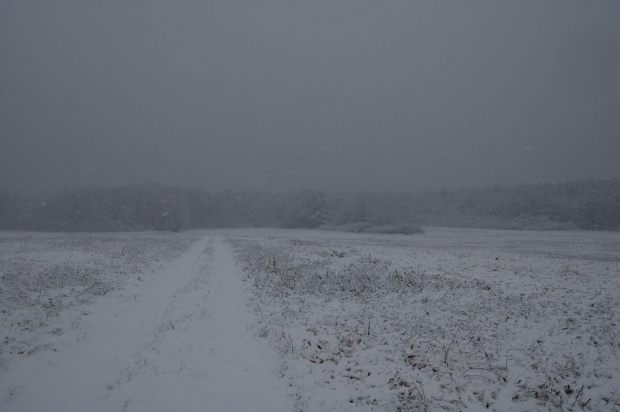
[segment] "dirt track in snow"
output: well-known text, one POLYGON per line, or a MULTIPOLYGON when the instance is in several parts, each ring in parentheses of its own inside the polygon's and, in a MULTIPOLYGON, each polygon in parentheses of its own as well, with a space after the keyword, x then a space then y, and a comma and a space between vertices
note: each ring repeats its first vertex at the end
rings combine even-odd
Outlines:
POLYGON ((255 337, 254 320, 248 311, 241 287, 241 276, 227 246, 220 237, 206 237, 197 242, 177 260, 151 276, 141 276, 121 289, 112 291, 91 304, 72 309, 72 314, 80 316, 79 326, 51 339, 49 349, 15 358, 1 377, 3 390, 0 409, 19 411, 44 410, 115 410, 122 411, 165 410, 282 410, 291 408, 284 390, 284 382, 277 379, 278 358, 255 337))

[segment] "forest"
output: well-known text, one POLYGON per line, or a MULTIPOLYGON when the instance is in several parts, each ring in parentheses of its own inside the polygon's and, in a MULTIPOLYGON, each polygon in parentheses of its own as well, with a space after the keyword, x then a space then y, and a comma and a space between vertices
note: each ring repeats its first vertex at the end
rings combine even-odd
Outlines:
POLYGON ((158 230, 175 231, 198 228, 272 227, 277 228, 320 228, 355 231, 365 225, 396 225, 400 227, 433 226, 536 230, 620 230, 620 179, 531 184, 405 192, 368 192, 344 193, 317 191, 267 192, 247 191, 209 191, 152 184, 117 187, 73 187, 48 195, 30 195, 0 191, 0 230, 94 232, 158 230))

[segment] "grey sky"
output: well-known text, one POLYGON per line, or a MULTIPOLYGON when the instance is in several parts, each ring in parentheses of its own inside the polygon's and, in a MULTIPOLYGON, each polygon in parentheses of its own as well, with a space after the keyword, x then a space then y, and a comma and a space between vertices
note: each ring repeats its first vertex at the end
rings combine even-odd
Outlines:
POLYGON ((356 1, 37 1, 4 0, 0 4, 0 188, 15 190, 53 189, 64 185, 158 183, 215 188, 274 190, 305 188, 336 190, 412 189, 616 177, 620 177, 620 2, 614 1, 356 1))

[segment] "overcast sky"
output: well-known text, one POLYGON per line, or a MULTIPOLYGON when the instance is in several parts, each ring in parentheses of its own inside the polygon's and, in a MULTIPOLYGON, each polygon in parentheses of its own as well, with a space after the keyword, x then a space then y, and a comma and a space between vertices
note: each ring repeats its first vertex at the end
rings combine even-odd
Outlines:
POLYGON ((361 0, 303 1, 37 1, 3 0, 0 6, 0 188, 27 191, 89 184, 112 185, 149 182, 216 189, 286 190, 304 188, 335 190, 402 190, 620 177, 620 1, 365 1, 361 0))

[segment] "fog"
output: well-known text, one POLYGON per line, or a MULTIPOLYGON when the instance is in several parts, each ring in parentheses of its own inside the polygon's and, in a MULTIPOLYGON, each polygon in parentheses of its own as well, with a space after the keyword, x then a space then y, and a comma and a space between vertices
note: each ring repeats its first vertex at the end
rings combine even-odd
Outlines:
POLYGON ((151 182, 208 189, 263 190, 319 189, 332 190, 404 190, 620 177, 620 1, 509 2, 385 1, 172 1, 30 2, 3 0, 0 7, 0 189, 26 191, 52 190, 73 185, 118 185, 151 182))

